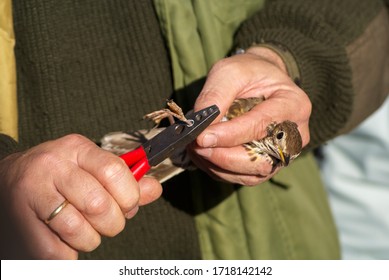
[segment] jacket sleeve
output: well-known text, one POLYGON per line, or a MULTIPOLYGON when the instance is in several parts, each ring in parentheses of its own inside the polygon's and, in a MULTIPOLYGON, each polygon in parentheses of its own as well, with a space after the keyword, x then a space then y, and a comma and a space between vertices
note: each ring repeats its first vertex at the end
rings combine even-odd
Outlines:
POLYGON ((18 143, 11 137, 7 135, 0 133, 0 160, 1 160, 10 154, 15 152, 18 151, 18 143))
POLYGON ((297 0, 293 1, 283 0, 268 0, 263 8, 251 18, 244 22, 236 34, 235 43, 237 47, 246 48, 258 43, 272 44, 286 50, 293 55, 294 61, 285 61, 286 64, 291 63, 296 64, 299 72, 299 84, 310 97, 313 107, 310 123, 311 140, 310 147, 316 146, 342 133, 350 131, 382 104, 389 92, 389 21, 387 5, 389 1, 369 0, 344 0, 340 1, 332 0, 297 0))

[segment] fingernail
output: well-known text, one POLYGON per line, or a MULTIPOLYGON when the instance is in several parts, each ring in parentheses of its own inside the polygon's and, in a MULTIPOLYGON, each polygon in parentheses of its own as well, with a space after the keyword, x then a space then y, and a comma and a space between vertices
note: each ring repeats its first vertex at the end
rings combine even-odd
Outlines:
POLYGON ((209 148, 201 149, 202 148, 198 149, 195 150, 197 154, 203 157, 209 158, 210 157, 212 153, 212 149, 209 148))
POLYGON ((136 207, 126 213, 125 212, 125 217, 126 219, 130 219, 134 217, 137 213, 139 210, 139 206, 136 206, 136 207))
POLYGON ((210 134, 206 134, 203 138, 202 145, 202 147, 206 148, 211 147, 215 147, 217 143, 217 138, 215 134, 209 133, 210 134))

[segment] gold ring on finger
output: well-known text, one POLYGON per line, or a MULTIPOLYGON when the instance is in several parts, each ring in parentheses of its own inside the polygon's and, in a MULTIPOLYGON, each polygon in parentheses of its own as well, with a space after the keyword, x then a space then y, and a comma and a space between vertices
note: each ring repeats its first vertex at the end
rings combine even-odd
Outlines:
POLYGON ((69 203, 69 201, 65 199, 65 201, 60 204, 49 216, 45 221, 46 224, 49 224, 51 220, 55 218, 69 203))

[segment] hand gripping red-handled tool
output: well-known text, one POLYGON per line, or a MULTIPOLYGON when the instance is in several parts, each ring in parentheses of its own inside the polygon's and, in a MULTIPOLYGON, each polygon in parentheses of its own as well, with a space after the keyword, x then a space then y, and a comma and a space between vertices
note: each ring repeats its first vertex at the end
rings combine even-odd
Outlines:
POLYGON ((219 108, 215 105, 211 106, 196 112, 188 113, 186 116, 190 123, 178 121, 168 127, 151 139, 144 143, 134 150, 120 156, 126 163, 130 167, 131 171, 138 182, 150 169, 152 165, 155 166, 173 154, 176 149, 184 147, 196 139, 198 135, 210 125, 220 113, 219 108))

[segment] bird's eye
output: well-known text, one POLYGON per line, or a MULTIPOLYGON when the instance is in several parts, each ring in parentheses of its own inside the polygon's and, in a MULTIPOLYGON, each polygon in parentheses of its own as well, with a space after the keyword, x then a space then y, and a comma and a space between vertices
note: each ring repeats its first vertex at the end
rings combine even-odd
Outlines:
POLYGON ((278 133, 277 134, 276 136, 278 140, 281 140, 284 136, 284 132, 282 131, 278 133))

